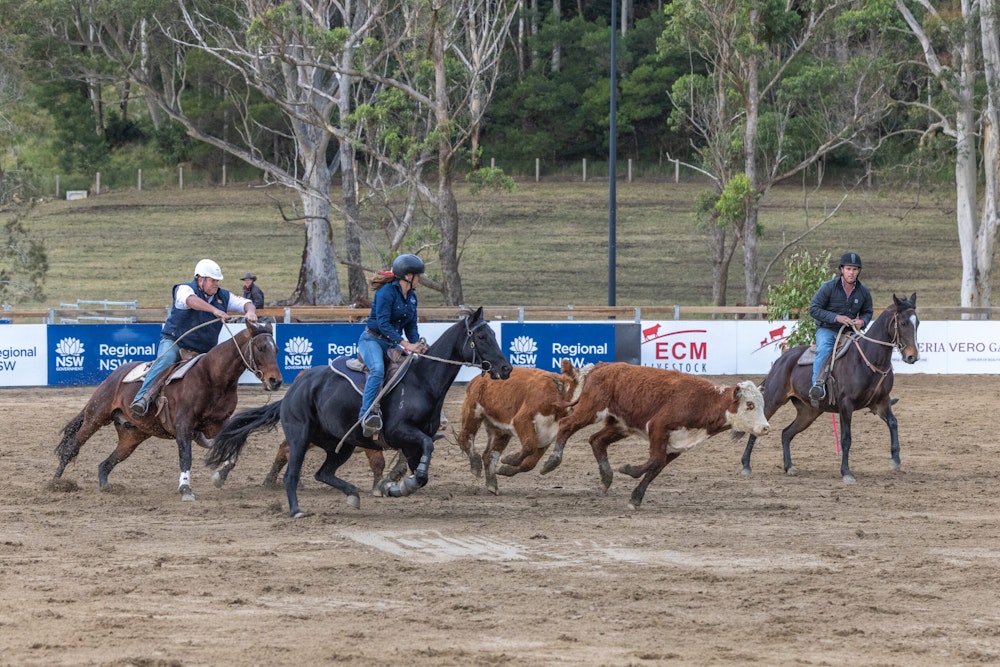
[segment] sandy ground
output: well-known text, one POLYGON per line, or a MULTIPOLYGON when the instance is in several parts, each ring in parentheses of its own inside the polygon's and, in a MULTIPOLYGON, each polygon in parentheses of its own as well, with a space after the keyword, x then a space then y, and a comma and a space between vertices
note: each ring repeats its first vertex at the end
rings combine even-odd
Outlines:
MULTIPOLYGON (((742 445, 721 434, 673 462, 652 485, 639 512, 625 507, 635 481, 619 474, 607 495, 601 493, 585 430, 570 441, 562 467, 546 477, 534 472, 500 480, 500 496, 489 495, 451 440, 438 444, 428 486, 407 499, 362 498, 361 510, 350 509, 342 495, 312 480, 320 455, 309 454, 300 500, 310 517, 289 520, 283 491, 260 486, 280 435, 254 435, 225 488, 216 490, 201 466, 192 475, 197 501, 183 504, 177 493, 177 450, 171 441, 148 441, 113 472, 108 490, 98 491, 95 467, 114 448, 114 429, 106 428, 87 444, 65 475, 70 491, 50 487, 59 429, 86 403, 92 388, 1 389, 0 604, 0 665, 482 665, 963 665, 1000 663, 1000 548, 997 437, 992 429, 1000 385, 995 377, 897 376, 903 472, 889 472, 887 428, 871 413, 856 414, 852 465, 858 484, 841 482, 830 419, 824 417, 792 445, 798 476, 782 474, 778 431, 792 418, 788 407, 772 419, 773 434, 758 442, 751 478, 738 475, 742 445)), ((628 439, 610 450, 613 465, 646 460, 645 443, 628 439)), ((343 469, 345 477, 367 489, 371 476, 360 453, 343 469)), ((267 401, 261 390, 241 388, 241 408, 267 401)), ((445 412, 455 422, 465 386, 454 387, 445 412)))

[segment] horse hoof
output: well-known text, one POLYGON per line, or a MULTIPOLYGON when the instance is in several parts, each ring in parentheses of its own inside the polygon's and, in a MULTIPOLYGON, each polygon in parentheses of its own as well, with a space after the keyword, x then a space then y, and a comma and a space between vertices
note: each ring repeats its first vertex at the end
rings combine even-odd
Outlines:
POLYGON ((360 509, 360 497, 357 495, 348 496, 346 501, 347 505, 355 509, 360 509))
POLYGON ((788 476, 795 476, 798 474, 798 470, 794 467, 789 467, 784 473, 788 476))
POLYGON ((179 488, 179 492, 181 496, 181 500, 187 502, 196 500, 191 488, 187 485, 183 485, 179 488))
POLYGON ((224 486, 226 479, 218 471, 213 474, 211 479, 213 484, 217 488, 221 488, 224 486))
POLYGON ((850 485, 856 483, 856 478, 851 474, 845 474, 847 475, 843 475, 843 482, 850 485))
POLYGON ((750 467, 743 467, 740 472, 740 476, 747 477, 751 476, 752 472, 752 471, 750 467))
POLYGON ((634 511, 638 511, 640 506, 635 504, 631 502, 628 503, 628 508, 634 511))
POLYGON ((890 470, 893 472, 897 472, 901 471, 901 464, 899 461, 891 460, 890 463, 890 470))
POLYGON ((298 519, 310 516, 310 513, 302 510, 297 510, 290 513, 290 518, 298 519))

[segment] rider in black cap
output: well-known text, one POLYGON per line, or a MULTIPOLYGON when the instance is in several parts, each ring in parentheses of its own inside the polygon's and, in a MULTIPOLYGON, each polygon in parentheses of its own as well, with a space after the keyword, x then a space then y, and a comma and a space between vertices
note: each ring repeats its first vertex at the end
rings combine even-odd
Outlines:
POLYGON ((847 252, 841 256, 839 268, 840 276, 824 283, 811 299, 809 313, 816 321, 816 350, 812 376, 813 385, 808 394, 815 402, 826 398, 826 379, 827 371, 824 367, 833 350, 838 332, 845 326, 862 331, 871 321, 873 314, 873 303, 870 291, 858 278, 862 268, 861 256, 853 252, 847 252))

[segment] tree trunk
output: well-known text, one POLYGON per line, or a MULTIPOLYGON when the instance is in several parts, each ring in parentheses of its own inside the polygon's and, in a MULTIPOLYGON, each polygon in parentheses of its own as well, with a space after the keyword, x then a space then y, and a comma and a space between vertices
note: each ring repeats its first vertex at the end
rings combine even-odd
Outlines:
POLYGON ((313 194, 304 191, 300 196, 305 216, 305 241, 298 283, 289 301, 293 305, 342 305, 342 300, 331 227, 329 220, 330 209, 328 196, 330 189, 330 174, 325 162, 319 159, 316 165, 305 165, 306 172, 312 175, 309 180, 313 194), (327 196, 319 194, 325 192, 327 196))
POLYGON ((983 143, 984 196, 979 228, 976 240, 977 289, 973 299, 979 307, 991 307, 992 264, 995 251, 998 225, 998 200, 1000 196, 1000 131, 1000 40, 997 33, 997 10, 995 0, 981 0, 980 31, 986 87, 986 108, 981 117, 983 143))
MULTIPOLYGON (((747 71, 746 116, 744 131, 744 168, 752 193, 762 192, 763 189, 758 182, 757 155, 757 136, 760 111, 758 57, 752 53, 746 60, 747 71)), ((749 306, 759 305, 761 288, 758 284, 758 271, 757 230, 759 210, 759 199, 755 197, 748 203, 742 232, 743 258, 745 277, 745 303, 749 306)), ((749 22, 752 27, 759 25, 759 11, 755 6, 750 12, 749 22)))

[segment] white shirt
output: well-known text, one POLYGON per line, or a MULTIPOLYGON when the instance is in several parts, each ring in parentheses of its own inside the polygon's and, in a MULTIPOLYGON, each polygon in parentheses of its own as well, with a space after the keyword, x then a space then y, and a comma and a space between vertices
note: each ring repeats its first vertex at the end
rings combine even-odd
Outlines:
MULTIPOLYGON (((177 287, 175 295, 174 307, 181 309, 190 309, 186 302, 188 297, 196 295, 194 291, 189 284, 182 284, 177 287)), ((246 304, 251 304, 252 301, 243 297, 230 292, 230 297, 228 305, 228 311, 235 313, 244 313, 246 304)))

